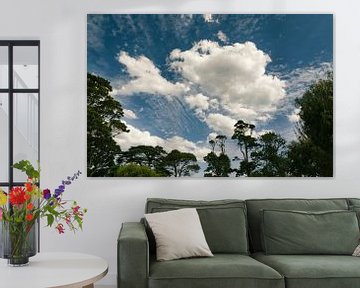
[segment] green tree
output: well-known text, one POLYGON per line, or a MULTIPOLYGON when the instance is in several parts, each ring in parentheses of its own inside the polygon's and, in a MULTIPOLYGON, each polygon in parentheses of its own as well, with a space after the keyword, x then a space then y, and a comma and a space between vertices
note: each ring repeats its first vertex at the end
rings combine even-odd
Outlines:
POLYGON ((153 147, 154 146, 140 145, 138 146, 134 146, 130 147, 127 151, 122 152, 121 160, 127 163, 136 163, 140 165, 145 165, 153 169, 156 169, 167 154, 163 148, 163 147, 159 146, 153 147))
POLYGON ((331 177, 333 174, 333 80, 332 73, 328 73, 327 78, 319 80, 312 85, 304 94, 301 98, 296 99, 296 104, 300 109, 299 115, 300 119, 297 129, 298 135, 298 141, 292 143, 289 147, 289 154, 291 174, 295 176, 316 176, 331 177))
POLYGON ((128 164, 122 165, 117 168, 114 173, 114 176, 121 177, 158 177, 162 176, 158 174, 153 170, 150 167, 133 163, 128 164))
POLYGON ((256 176, 271 177, 278 176, 282 177, 287 175, 287 150, 286 141, 279 135, 273 132, 269 132, 260 136, 257 142, 257 149, 251 153, 252 160, 255 165, 255 169, 252 174, 252 176, 256 176))
POLYGON ((197 173, 201 167, 197 164, 197 160, 194 154, 190 153, 181 152, 177 150, 172 150, 168 155, 164 157, 161 165, 167 175, 177 177, 189 176, 193 173, 197 173))
POLYGON ((247 123, 240 119, 234 126, 235 127, 234 132, 232 139, 236 140, 240 150, 242 157, 239 168, 237 171, 236 176, 252 176, 251 174, 255 167, 254 163, 251 160, 250 156, 251 151, 255 149, 257 145, 256 138, 252 136, 253 132, 255 128, 255 125, 247 123))
POLYGON ((128 132, 126 125, 120 120, 124 116, 121 104, 110 95, 112 88, 109 81, 101 77, 93 75, 88 73, 87 76, 87 175, 91 177, 98 176, 112 176, 113 170, 115 167, 115 161, 121 151, 120 146, 119 147, 112 137, 119 133, 124 132, 128 132))
POLYGON ((207 177, 229 177, 229 175, 232 171, 231 167, 231 163, 229 157, 225 154, 216 155, 214 152, 211 152, 205 156, 204 160, 208 165, 204 172, 204 176, 207 177))
POLYGON ((219 146, 221 154, 225 154, 225 145, 227 138, 225 135, 217 135, 215 139, 216 144, 219 146))
POLYGON ((231 162, 229 158, 225 153, 225 148, 227 137, 224 135, 217 135, 214 141, 210 139, 209 144, 212 150, 212 151, 205 156, 204 160, 208 165, 204 172, 204 177, 229 177, 229 174, 232 173, 231 162), (220 148, 220 152, 219 157, 215 152, 216 145, 220 148))

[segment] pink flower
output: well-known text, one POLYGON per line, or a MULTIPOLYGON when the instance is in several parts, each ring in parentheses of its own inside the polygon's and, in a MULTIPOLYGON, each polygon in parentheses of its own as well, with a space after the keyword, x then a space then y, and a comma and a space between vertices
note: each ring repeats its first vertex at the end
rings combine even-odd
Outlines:
POLYGON ((57 229, 59 234, 63 234, 65 230, 63 226, 64 225, 60 223, 56 226, 56 230, 57 229))
POLYGON ((2 220, 3 216, 3 212, 1 207, 0 209, 0 220, 2 220))

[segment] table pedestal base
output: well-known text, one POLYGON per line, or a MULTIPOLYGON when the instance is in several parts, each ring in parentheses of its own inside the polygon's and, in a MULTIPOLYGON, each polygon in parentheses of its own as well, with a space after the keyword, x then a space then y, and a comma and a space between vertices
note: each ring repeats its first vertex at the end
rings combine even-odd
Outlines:
POLYGON ((90 284, 86 286, 83 286, 83 288, 94 288, 94 284, 90 284))

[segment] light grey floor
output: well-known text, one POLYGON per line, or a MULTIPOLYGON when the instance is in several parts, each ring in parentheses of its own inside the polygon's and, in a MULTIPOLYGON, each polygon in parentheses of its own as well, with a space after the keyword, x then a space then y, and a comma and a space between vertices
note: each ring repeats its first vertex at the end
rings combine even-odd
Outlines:
POLYGON ((106 285, 96 285, 95 283, 94 288, 116 288, 116 286, 106 285))

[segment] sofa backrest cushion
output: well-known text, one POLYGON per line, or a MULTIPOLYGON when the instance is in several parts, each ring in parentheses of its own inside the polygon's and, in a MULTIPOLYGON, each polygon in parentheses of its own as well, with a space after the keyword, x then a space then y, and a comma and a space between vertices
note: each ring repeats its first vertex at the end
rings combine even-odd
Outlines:
POLYGON ((352 255, 359 242, 359 236, 360 236, 357 217, 355 212, 346 210, 335 211, 313 212, 294 211, 284 210, 262 210, 262 224, 261 222, 262 232, 263 248, 266 254, 271 255, 279 255, 283 254, 292 255, 316 254, 343 255, 352 255))
MULTIPOLYGON (((249 252, 247 225, 247 215, 245 202, 241 200, 224 200, 206 201, 184 200, 151 198, 147 200, 146 209, 145 213, 151 213, 162 212, 184 208, 196 208, 199 216, 205 237, 210 249, 214 253, 227 253, 248 254, 249 252)), ((150 243, 154 240, 151 234, 149 238, 150 243)), ((155 244, 149 243, 153 246, 155 244)))
POLYGON ((247 211, 248 215, 247 219, 248 221, 249 227, 250 245, 252 252, 257 252, 262 251, 261 238, 261 214, 261 210, 269 209, 276 210, 286 210, 309 211, 318 211, 341 210, 348 210, 348 205, 346 199, 254 199, 252 200, 246 200, 247 211))

